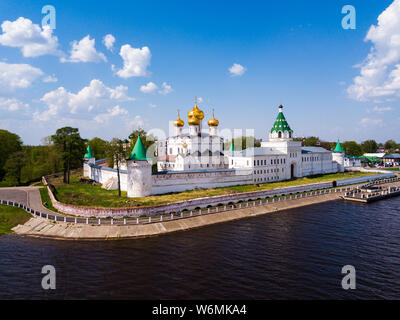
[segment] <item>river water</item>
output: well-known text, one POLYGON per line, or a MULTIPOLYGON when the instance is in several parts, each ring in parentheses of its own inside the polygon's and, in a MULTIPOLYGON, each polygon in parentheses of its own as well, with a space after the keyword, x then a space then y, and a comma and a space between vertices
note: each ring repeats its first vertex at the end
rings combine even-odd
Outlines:
POLYGON ((83 242, 35 239, 13 235, 0 237, 0 299, 9 299, 207 299, 400 299, 400 197, 369 204, 364 204, 336 201, 259 216, 151 238, 117 241, 83 242), (41 286, 41 268, 45 265, 53 265, 56 269, 56 290, 44 291, 41 286), (356 270, 356 290, 346 290, 341 288, 341 270, 344 265, 353 265, 356 270))

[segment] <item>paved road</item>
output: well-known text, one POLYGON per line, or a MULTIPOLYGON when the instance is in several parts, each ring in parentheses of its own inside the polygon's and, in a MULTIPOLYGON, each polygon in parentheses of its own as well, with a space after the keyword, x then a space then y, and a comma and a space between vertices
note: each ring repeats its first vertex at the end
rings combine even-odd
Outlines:
POLYGON ((25 205, 30 208, 43 213, 53 215, 62 216, 42 206, 41 199, 39 189, 41 187, 14 187, 12 188, 0 188, 0 199, 3 200, 14 201, 25 205))

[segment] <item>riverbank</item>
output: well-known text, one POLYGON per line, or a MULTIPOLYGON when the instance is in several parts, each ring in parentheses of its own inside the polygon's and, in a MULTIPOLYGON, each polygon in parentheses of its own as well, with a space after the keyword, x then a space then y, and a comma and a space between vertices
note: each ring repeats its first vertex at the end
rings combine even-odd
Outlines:
POLYGON ((31 218, 31 215, 22 209, 14 207, 10 207, 5 205, 0 205, 0 235, 2 235, 12 233, 12 228, 25 223, 31 218))
POLYGON ((18 226, 12 229, 16 234, 34 237, 55 239, 60 240, 108 240, 129 239, 155 236, 178 231, 183 231, 210 225, 240 219, 252 217, 269 213, 306 206, 329 201, 338 200, 343 193, 329 193, 307 198, 300 198, 292 200, 271 203, 264 205, 214 213, 212 214, 155 223, 134 225, 100 225, 80 224, 57 222, 36 217, 32 218, 23 225, 18 226))

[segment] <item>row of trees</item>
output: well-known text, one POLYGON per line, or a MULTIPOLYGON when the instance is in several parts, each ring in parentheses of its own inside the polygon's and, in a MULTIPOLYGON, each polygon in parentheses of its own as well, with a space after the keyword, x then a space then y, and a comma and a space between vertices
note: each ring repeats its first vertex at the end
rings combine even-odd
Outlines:
MULTIPOLYGON (((0 186, 8 186, 26 184, 38 180, 44 175, 60 172, 63 171, 63 179, 65 183, 70 183, 70 170, 82 167, 83 161, 83 157, 86 151, 87 143, 90 143, 91 148, 97 160, 107 158, 109 167, 114 167, 114 161, 117 160, 116 167, 119 169, 121 162, 128 157, 138 137, 138 129, 130 135, 129 140, 122 140, 115 138, 110 141, 107 141, 97 137, 90 140, 81 138, 78 128, 64 127, 57 130, 55 134, 47 137, 42 140, 43 145, 37 146, 24 146, 19 136, 6 130, 0 130, 0 186)), ((148 136, 142 129, 141 133, 142 141, 147 149, 154 141, 154 136, 148 136)))
MULTIPOLYGON (((396 152, 396 150, 400 149, 400 144, 398 144, 393 140, 389 140, 384 143, 378 143, 374 140, 366 140, 360 144, 355 141, 347 141, 340 143, 343 149, 347 155, 361 156, 365 153, 375 153, 381 148, 385 149, 387 154, 396 152)), ((333 150, 335 147, 337 142, 329 142, 321 141, 318 137, 312 136, 304 139, 296 138, 296 140, 302 141, 302 146, 319 146, 324 148, 328 150, 333 150)))

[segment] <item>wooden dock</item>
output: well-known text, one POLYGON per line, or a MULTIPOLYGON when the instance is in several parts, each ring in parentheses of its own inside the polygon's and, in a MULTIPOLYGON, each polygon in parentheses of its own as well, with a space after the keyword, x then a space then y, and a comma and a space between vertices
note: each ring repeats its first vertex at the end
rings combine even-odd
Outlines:
POLYGON ((394 197, 400 195, 400 186, 380 186, 366 185, 361 187, 345 193, 342 197, 344 200, 368 203, 389 198, 394 197))

